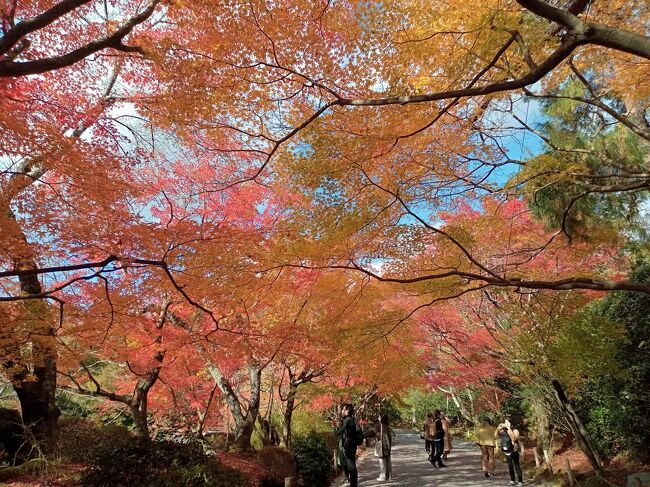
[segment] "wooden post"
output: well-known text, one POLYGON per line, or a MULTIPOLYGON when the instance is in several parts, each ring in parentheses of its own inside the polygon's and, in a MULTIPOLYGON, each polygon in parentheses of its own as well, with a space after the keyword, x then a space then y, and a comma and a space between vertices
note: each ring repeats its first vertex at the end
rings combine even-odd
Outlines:
POLYGON ((568 459, 565 459, 565 466, 570 486, 577 484, 574 474, 571 468, 570 463, 568 459))
POLYGON ((540 467, 541 463, 541 460, 536 447, 533 450, 534 455, 535 465, 536 467, 540 467))

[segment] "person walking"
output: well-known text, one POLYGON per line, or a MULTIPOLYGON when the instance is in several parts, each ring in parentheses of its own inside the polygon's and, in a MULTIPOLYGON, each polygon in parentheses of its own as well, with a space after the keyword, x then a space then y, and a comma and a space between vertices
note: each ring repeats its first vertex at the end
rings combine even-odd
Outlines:
POLYGON ((375 450, 375 454, 379 459, 380 472, 377 481, 386 481, 392 478, 391 450, 392 446, 392 431, 389 425, 389 420, 388 415, 385 414, 380 416, 380 420, 376 437, 375 450))
POLYGON ((349 480, 350 487, 358 487, 358 474, 356 462, 356 455, 357 447, 363 440, 363 434, 354 416, 354 409, 353 405, 348 403, 343 406, 341 411, 342 419, 341 425, 336 431, 336 436, 340 438, 343 449, 344 463, 343 468, 346 476, 349 480))
POLYGON ((433 417, 433 413, 428 412, 426 416, 427 418, 424 423, 422 430, 422 437, 425 441, 425 449, 427 453, 428 457, 428 461, 431 462, 433 455, 433 441, 435 433, 434 421, 433 417))
POLYGON ((494 477, 495 457, 494 425, 488 416, 482 416, 481 424, 476 428, 476 439, 481 451, 481 458, 482 468, 485 478, 494 477))
POLYGON ((434 428, 433 449, 434 453, 431 462, 434 467, 438 467, 440 468, 448 466, 442 462, 442 457, 444 449, 445 426, 441 417, 441 412, 437 409, 434 414, 434 428))
POLYGON ((451 451, 452 447, 451 426, 451 420, 443 412, 441 418, 443 422, 443 428, 445 432, 444 441, 444 445, 442 459, 443 461, 447 461, 448 455, 451 451))
POLYGON ((500 449, 506 457, 511 481, 507 484, 519 487, 523 486, 522 473, 520 465, 520 458, 519 431, 511 426, 510 420, 506 419, 503 423, 499 424, 494 434, 495 438, 499 441, 500 449), (515 481, 515 473, 517 476, 518 482, 515 481))

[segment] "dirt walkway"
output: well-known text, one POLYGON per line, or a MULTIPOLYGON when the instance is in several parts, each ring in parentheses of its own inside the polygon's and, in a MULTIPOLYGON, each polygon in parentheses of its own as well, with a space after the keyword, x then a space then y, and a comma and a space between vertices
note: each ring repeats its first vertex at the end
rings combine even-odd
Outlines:
MULTIPOLYGON (((455 487, 470 487, 483 486, 487 487, 506 486, 510 479, 508 475, 507 468, 503 463, 497 461, 496 468, 496 477, 485 479, 481 470, 480 452, 477 446, 469 443, 457 440, 453 440, 453 449, 446 463, 449 467, 435 470, 427 460, 427 455, 424 449, 424 441, 419 438, 416 432, 405 430, 397 430, 392 452, 393 480, 381 482, 376 480, 379 470, 378 461, 372 454, 372 448, 366 457, 359 461, 359 486, 368 487, 390 486, 413 487, 432 487, 436 486, 455 487)), ((344 485, 344 478, 340 477, 333 485, 337 487, 344 485)))

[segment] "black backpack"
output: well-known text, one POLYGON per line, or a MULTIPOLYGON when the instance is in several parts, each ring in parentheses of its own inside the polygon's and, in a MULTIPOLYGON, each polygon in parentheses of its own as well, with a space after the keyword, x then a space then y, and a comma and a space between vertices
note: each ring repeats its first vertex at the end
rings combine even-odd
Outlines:
POLYGON ((443 426, 442 421, 440 418, 436 419, 434 423, 435 425, 435 434, 434 439, 439 440, 443 439, 445 435, 443 426))
POLYGON ((355 419, 351 419, 345 429, 344 434, 344 449, 349 450, 354 448, 363 444, 364 438, 363 432, 359 424, 355 419))
POLYGON ((364 438, 363 432, 361 427, 357 421, 355 419, 355 442, 357 446, 361 446, 363 444, 364 438))
POLYGON ((501 449, 506 455, 510 455, 514 450, 514 445, 507 431, 502 431, 500 435, 500 441, 501 449))

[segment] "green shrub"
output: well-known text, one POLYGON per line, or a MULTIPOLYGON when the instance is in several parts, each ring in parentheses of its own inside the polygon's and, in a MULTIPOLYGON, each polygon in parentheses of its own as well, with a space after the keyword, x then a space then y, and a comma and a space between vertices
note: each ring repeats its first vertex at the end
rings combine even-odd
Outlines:
POLYGON ((62 459, 75 463, 92 463, 108 449, 117 450, 129 447, 136 440, 126 427, 106 425, 91 419, 62 416, 59 422, 60 428, 58 448, 62 459))
MULTIPOLYGON (((603 456, 610 457, 622 453, 627 453, 646 464, 650 459, 650 390, 647 386, 650 381, 650 297, 642 293, 624 292, 615 292, 608 295, 592 308, 594 313, 605 317, 618 326, 625 336, 615 342, 618 349, 617 358, 623 373, 590 379, 579 392, 576 408, 578 414, 584 421, 595 446, 603 456)), ((632 281, 650 283, 650 262, 641 261, 636 263, 630 277, 632 281)))
POLYGON ((332 447, 334 442, 332 433, 320 433, 312 431, 304 435, 299 435, 293 438, 292 450, 296 463, 298 471, 306 485, 314 487, 327 487, 333 476, 333 457, 334 451, 332 447))
POLYGON ((584 483, 584 487, 610 487, 608 486, 612 485, 601 477, 596 475, 590 477, 586 479, 584 483))
POLYGON ((93 401, 85 398, 79 398, 72 394, 66 391, 59 391, 56 395, 56 404, 62 414, 67 416, 84 417, 92 416, 95 412, 91 404, 93 401))
POLYGON ((305 435, 311 431, 316 431, 322 433, 328 433, 332 431, 332 425, 319 414, 310 411, 300 410, 296 410, 293 415, 292 424, 292 432, 296 435, 305 435))
POLYGON ((129 445, 119 449, 107 448, 100 452, 93 465, 80 481, 83 486, 94 487, 125 486, 154 487, 249 487, 249 483, 238 472, 224 467, 215 459, 204 454, 201 446, 197 444, 181 444, 164 441, 145 443, 134 441, 129 445))
POLYGON ((291 451, 283 447, 271 446, 266 446, 256 454, 258 463, 262 465, 267 474, 267 478, 263 484, 266 487, 285 487, 284 479, 287 477, 293 477, 297 475, 297 470, 295 461, 291 451))
POLYGON ((229 438, 229 436, 225 433, 213 433, 206 436, 205 440, 214 451, 221 452, 227 451, 229 446, 233 443, 233 438, 231 434, 229 438))

